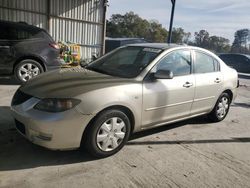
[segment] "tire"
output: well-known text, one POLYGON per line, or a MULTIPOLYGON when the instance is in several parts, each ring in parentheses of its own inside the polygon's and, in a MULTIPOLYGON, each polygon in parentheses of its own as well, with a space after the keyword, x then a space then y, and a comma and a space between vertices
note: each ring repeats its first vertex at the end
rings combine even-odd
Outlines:
POLYGON ((88 138, 84 138, 85 140, 85 147, 91 155, 98 158, 102 158, 110 156, 116 153, 123 148, 123 147, 126 143, 128 141, 131 129, 131 124, 129 119, 125 113, 119 110, 107 110, 98 115, 97 117, 90 126, 91 126, 88 131, 85 135, 88 138))
POLYGON ((229 111, 231 102, 231 98, 230 98, 229 94, 225 93, 222 93, 217 101, 215 106, 211 113, 209 114, 208 115, 209 119, 213 122, 219 122, 223 120, 224 120, 227 115, 229 111))
POLYGON ((17 80, 23 83, 26 82, 32 78, 36 76, 37 76, 43 72, 44 72, 42 65, 38 62, 34 60, 30 59, 25 59, 27 60, 22 60, 21 62, 17 64, 14 70, 14 73, 17 80))

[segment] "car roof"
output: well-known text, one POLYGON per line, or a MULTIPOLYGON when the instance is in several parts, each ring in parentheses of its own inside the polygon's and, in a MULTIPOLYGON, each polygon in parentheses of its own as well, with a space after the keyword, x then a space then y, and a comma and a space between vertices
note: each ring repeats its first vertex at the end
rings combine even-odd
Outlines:
POLYGON ((44 30, 44 29, 31 25, 27 24, 29 23, 21 22, 14 22, 10 21, 0 20, 0 23, 3 24, 9 25, 12 26, 17 26, 23 28, 31 29, 40 30, 44 30))
POLYGON ((114 38, 106 37, 106 40, 117 41, 121 41, 134 40, 146 40, 143 38, 114 38))
POLYGON ((170 44, 166 43, 138 43, 136 44, 130 44, 126 46, 130 46, 143 47, 153 48, 160 49, 164 50, 177 47, 182 47, 186 45, 171 44, 173 43, 170 44))
POLYGON ((244 56, 250 58, 250 55, 246 54, 236 53, 220 53, 222 54, 218 54, 218 56, 228 56, 233 55, 244 56))

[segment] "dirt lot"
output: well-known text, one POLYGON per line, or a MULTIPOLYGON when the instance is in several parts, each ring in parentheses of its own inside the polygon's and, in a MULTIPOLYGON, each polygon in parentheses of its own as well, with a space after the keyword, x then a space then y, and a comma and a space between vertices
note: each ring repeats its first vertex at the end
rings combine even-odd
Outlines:
POLYGON ((123 150, 114 156, 105 159, 95 160, 86 153, 82 151, 76 151, 60 152, 50 151, 31 144, 18 134, 14 128, 14 123, 10 113, 9 107, 11 98, 17 87, 14 82, 1 78, 0 85, 0 179, 0 187, 71 187, 82 187, 86 188, 101 187, 208 187, 250 187, 250 79, 241 79, 241 84, 238 97, 232 107, 228 116, 223 122, 214 124, 207 123, 206 117, 202 117, 176 124, 159 128, 141 133, 134 136, 124 148, 123 150))

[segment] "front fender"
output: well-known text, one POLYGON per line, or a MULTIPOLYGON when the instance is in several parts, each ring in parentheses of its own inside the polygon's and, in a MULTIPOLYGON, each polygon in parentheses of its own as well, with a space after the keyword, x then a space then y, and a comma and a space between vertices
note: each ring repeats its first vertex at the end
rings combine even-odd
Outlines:
POLYGON ((131 83, 133 84, 122 85, 105 88, 97 89, 83 94, 77 97, 78 98, 82 101, 77 107, 76 107, 78 111, 84 115, 96 115, 103 110, 110 107, 115 106, 123 106, 129 109, 133 113, 135 120, 135 131, 140 129, 141 122, 142 106, 142 84, 136 83, 131 83))

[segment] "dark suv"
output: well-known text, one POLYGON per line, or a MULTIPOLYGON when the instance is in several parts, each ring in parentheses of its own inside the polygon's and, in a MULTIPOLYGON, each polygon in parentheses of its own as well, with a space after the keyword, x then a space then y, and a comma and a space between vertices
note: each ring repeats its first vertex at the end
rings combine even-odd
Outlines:
POLYGON ((15 75, 18 80, 22 82, 25 82, 43 72, 48 71, 53 69, 57 69, 61 67, 61 61, 59 58, 59 53, 60 51, 58 46, 49 34, 43 29, 20 22, 14 22, 0 21, 0 75, 15 75))
POLYGON ((237 70, 237 72, 244 73, 250 73, 250 57, 249 55, 241 54, 220 54, 219 57, 229 66, 237 70))

